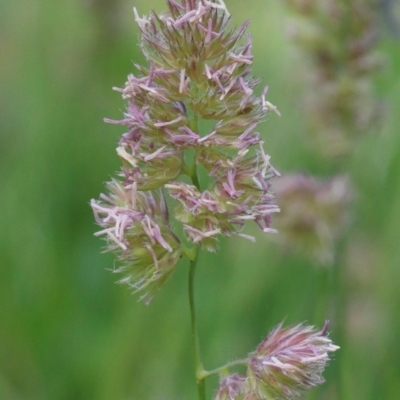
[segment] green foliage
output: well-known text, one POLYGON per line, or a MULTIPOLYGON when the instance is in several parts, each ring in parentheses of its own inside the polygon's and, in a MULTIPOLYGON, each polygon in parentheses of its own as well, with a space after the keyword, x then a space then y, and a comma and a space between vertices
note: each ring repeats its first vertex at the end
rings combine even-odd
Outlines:
MULTIPOLYGON (((113 152, 122 128, 103 124, 103 117, 119 119, 124 106, 118 94, 111 91, 111 86, 122 86, 126 75, 133 70, 132 61, 141 62, 131 7, 135 5, 140 12, 148 13, 149 2, 85 1, 45 2, 0 2, 1 65, 0 82, 0 168, 2 213, 0 221, 0 400, 186 400, 194 397, 186 285, 188 266, 182 262, 171 280, 148 307, 136 301, 127 288, 114 285, 115 277, 105 269, 112 268, 112 255, 99 255, 99 240, 92 235, 97 230, 88 202, 101 191, 111 172, 119 168, 119 160, 113 152)), ((377 81, 377 90, 386 101, 387 113, 382 131, 364 138, 352 157, 350 173, 357 193, 352 225, 341 245, 339 261, 344 272, 345 292, 335 294, 347 299, 345 337, 335 338, 335 320, 332 326, 332 340, 342 347, 326 374, 327 384, 319 388, 318 398, 348 400, 397 399, 400 394, 398 377, 400 373, 399 317, 400 247, 397 242, 400 219, 400 137, 398 133, 400 114, 396 111, 400 100, 400 44, 382 29, 381 51, 388 60, 388 67, 377 81), (336 395, 338 368, 342 371, 343 395, 336 395)), ((326 277, 323 271, 315 269, 299 255, 282 254, 269 239, 253 229, 258 241, 254 244, 234 238, 221 241, 219 254, 202 254, 199 263, 197 284, 199 325, 205 363, 209 369, 244 356, 285 316, 288 324, 305 320, 321 327, 325 318, 335 319, 331 306, 326 313, 320 310, 318 287, 326 277)), ((235 25, 251 17, 255 56, 254 73, 270 86, 269 97, 282 113, 282 119, 270 118, 263 126, 267 151, 279 171, 306 170, 323 176, 330 173, 323 158, 314 158, 304 135, 306 121, 299 104, 304 88, 302 73, 305 67, 284 35, 285 12, 278 1, 227 1, 235 25)), ((154 2, 154 7, 161 10, 161 2, 154 2)))

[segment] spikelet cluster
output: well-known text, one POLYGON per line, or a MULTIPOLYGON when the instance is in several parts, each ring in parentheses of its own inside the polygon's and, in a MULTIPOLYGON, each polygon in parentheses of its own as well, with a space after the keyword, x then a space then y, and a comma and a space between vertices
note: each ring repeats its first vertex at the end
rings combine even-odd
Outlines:
POLYGON ((288 174, 281 177, 274 182, 274 190, 283 212, 274 217, 274 224, 279 231, 276 241, 286 250, 300 252, 319 265, 329 266, 334 262, 335 250, 335 241, 346 226, 349 220, 348 206, 353 197, 353 191, 347 178, 343 176, 336 176, 332 178, 323 180, 305 174, 288 174))
POLYGON ((213 400, 289 400, 301 398, 305 391, 323 383, 322 373, 329 359, 329 353, 336 351, 339 347, 333 344, 327 336, 327 322, 322 330, 317 330, 312 326, 305 326, 301 324, 285 328, 280 324, 274 328, 271 332, 249 357, 247 375, 233 374, 222 378, 218 389, 213 400))
POLYGON ((309 63, 309 91, 306 97, 306 112, 309 119, 312 137, 318 151, 334 158, 347 156, 351 153, 359 138, 377 130, 381 119, 383 108, 373 89, 373 77, 382 66, 382 60, 375 50, 377 38, 377 13, 375 9, 378 2, 373 0, 284 0, 290 10, 294 11, 295 21, 290 30, 293 41, 309 63))
POLYGON ((278 174, 271 165, 256 127, 270 111, 280 114, 275 106, 266 100, 267 87, 256 97, 254 90, 260 82, 251 75, 251 66, 253 61, 251 36, 245 33, 248 22, 238 29, 227 29, 230 16, 223 1, 193 0, 167 0, 169 11, 159 15, 153 12, 148 16, 140 16, 135 8, 135 18, 140 28, 141 48, 148 62, 146 66, 136 65, 138 75, 130 74, 124 88, 116 88, 127 102, 127 109, 122 120, 105 120, 108 122, 126 126, 128 131, 121 136, 117 151, 124 165, 118 177, 107 186, 112 195, 102 195, 101 200, 91 202, 97 221, 103 229, 99 232, 107 235, 110 250, 117 249, 125 276, 123 280, 137 290, 148 289, 146 295, 151 297, 162 282, 166 280, 183 251, 182 238, 178 239, 171 231, 170 220, 179 221, 182 225, 186 243, 211 251, 215 251, 219 236, 244 235, 240 231, 247 220, 253 221, 265 232, 271 232, 271 214, 279 211, 270 189, 270 179, 278 174), (197 176, 198 169, 207 172, 208 181, 200 183, 197 176), (200 121, 206 121, 210 129, 199 129, 200 121), (164 196, 169 197, 175 205, 167 207, 164 196))

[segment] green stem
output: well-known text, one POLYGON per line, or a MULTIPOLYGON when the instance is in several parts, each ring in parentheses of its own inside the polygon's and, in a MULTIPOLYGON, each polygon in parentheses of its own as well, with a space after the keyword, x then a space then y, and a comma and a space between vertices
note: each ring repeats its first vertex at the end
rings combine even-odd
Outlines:
MULTIPOLYGON (((197 168, 197 159, 196 161, 197 154, 195 154, 193 164, 189 166, 187 166, 185 173, 191 178, 193 185, 195 185, 198 190, 201 191, 197 168)), ((188 118, 188 123, 189 127, 193 132, 198 133, 199 133, 199 119, 195 111, 193 109, 191 114, 188 118)), ((193 96, 197 98, 198 92, 198 88, 195 84, 192 89, 193 96)))
POLYGON ((190 177, 191 177, 192 182, 196 187, 199 191, 201 191, 200 184, 197 171, 197 165, 195 161, 192 168, 192 173, 190 177))
MULTIPOLYGON (((188 288, 191 319, 191 332, 194 355, 195 367, 195 373, 199 400, 206 400, 205 380, 203 364, 201 359, 200 344, 198 333, 196 316, 194 292, 194 280, 198 257, 198 248, 192 250, 194 250, 189 258, 190 262, 189 277, 188 288)), ((192 165, 186 166, 185 172, 199 191, 201 191, 197 168, 196 157, 196 153, 192 165)), ((197 133, 199 132, 198 121, 198 117, 194 111, 193 112, 188 119, 189 127, 192 131, 197 133)), ((196 97, 198 93, 198 89, 196 85, 192 89, 194 97, 196 97)))
POLYGON ((206 400, 205 390, 205 386, 204 373, 203 365, 201 360, 200 345, 197 328, 197 324, 195 308, 194 289, 194 281, 195 273, 198 257, 198 253, 196 250, 196 254, 193 260, 190 260, 189 281, 189 299, 191 319, 191 327, 192 343, 194 352, 195 366, 196 384, 197 382, 198 396, 199 400, 206 400))
MULTIPOLYGON (((314 302, 315 304, 314 316, 314 320, 317 325, 322 326, 327 318, 330 304, 332 301, 333 269, 336 265, 329 267, 321 266, 317 272, 316 271, 318 280, 314 302)), ((325 388, 318 387, 310 391, 307 400, 314 400, 320 398, 325 388)))
MULTIPOLYGON (((345 352, 346 328, 345 322, 346 308, 346 296, 348 289, 346 281, 346 272, 343 264, 344 244, 347 238, 343 238, 337 247, 337 257, 336 261, 330 268, 319 271, 319 282, 318 295, 319 297, 315 311, 315 321, 321 323, 326 317, 330 317, 332 325, 333 337, 335 344, 338 344, 341 348, 325 375, 327 382, 331 382, 335 387, 335 396, 342 400, 351 398, 351 396, 347 396, 347 390, 345 386, 343 367, 344 369, 343 356, 345 352)), ((309 400, 313 400, 320 397, 324 390, 323 386, 319 389, 313 390, 308 397, 309 400)))
POLYGON ((201 190, 200 184, 198 176, 196 159, 195 158, 193 164, 189 164, 185 161, 183 165, 182 172, 188 176, 191 180, 192 183, 200 192, 201 190))
MULTIPOLYGON (((333 366, 333 372, 337 385, 337 397, 344 400, 351 398, 351 396, 347 396, 344 378, 343 368, 344 368, 343 356, 346 351, 346 336, 347 292, 348 288, 346 280, 346 272, 343 264, 342 266, 343 257, 340 257, 338 264, 334 266, 332 292, 334 304, 334 322, 335 326, 334 331, 335 342, 341 347, 341 350, 332 366, 333 366)), ((339 254, 342 255, 343 251, 339 254)))
POLYGON ((314 300, 316 305, 314 310, 315 314, 314 319, 315 323, 322 326, 327 318, 327 314, 329 309, 329 304, 331 300, 331 296, 332 274, 332 268, 326 266, 321 266, 317 272, 316 271, 318 282, 316 290, 316 299, 314 300))
POLYGON ((231 367, 238 365, 248 364, 249 360, 247 357, 246 359, 242 359, 233 361, 226 364, 221 367, 208 371, 204 370, 202 371, 201 375, 202 379, 215 374, 219 374, 222 373, 226 371, 231 367))

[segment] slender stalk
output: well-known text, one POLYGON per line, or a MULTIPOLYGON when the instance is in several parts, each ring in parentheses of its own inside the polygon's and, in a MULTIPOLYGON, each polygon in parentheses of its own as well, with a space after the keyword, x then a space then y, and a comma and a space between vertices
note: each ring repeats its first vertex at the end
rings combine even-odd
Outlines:
POLYGON ((196 250, 196 254, 194 259, 190 260, 189 281, 189 299, 191 319, 191 332, 193 349, 194 353, 195 366, 196 384, 197 382, 198 396, 199 400, 206 400, 205 390, 205 386, 204 373, 203 365, 201 360, 200 345, 197 328, 197 323, 195 307, 194 290, 194 281, 195 273, 198 257, 198 253, 196 250))
MULTIPOLYGON (((352 397, 347 395, 347 389, 345 385, 343 370, 344 366, 343 355, 346 351, 346 324, 347 302, 347 291, 346 272, 343 264, 343 257, 340 257, 339 262, 334 266, 333 275, 332 293, 334 304, 334 321, 335 327, 334 331, 335 335, 335 341, 341 346, 342 352, 337 357, 336 361, 333 365, 332 371, 337 384, 337 397, 344 400, 352 397)), ((339 254, 342 255, 343 251, 339 254)))
MULTIPOLYGON (((189 277, 188 288, 191 319, 191 332, 194 355, 195 367, 195 373, 199 400, 206 400, 205 385, 204 375, 203 377, 204 370, 201 358, 200 345, 197 327, 194 292, 194 280, 198 257, 198 248, 195 248, 192 258, 189 258, 190 262, 189 277)), ((198 190, 201 190, 198 176, 196 160, 196 155, 194 161, 187 169, 187 173, 191 180, 198 190)), ((195 132, 199 132, 198 121, 198 117, 194 111, 188 119, 190 129, 195 132)), ((198 90, 197 85, 192 88, 194 96, 197 96, 198 90)))
POLYGON ((201 374, 202 379, 212 375, 219 374, 226 371, 231 367, 238 365, 248 364, 249 360, 248 358, 245 359, 235 360, 215 369, 209 371, 203 370, 201 374))
MULTIPOLYGON (((333 288, 333 268, 337 266, 335 264, 332 268, 326 267, 322 267, 316 272, 318 276, 317 283, 316 293, 314 302, 315 304, 314 316, 314 320, 316 324, 323 324, 329 314, 328 313, 333 294, 332 292, 333 288)), ((311 390, 306 400, 314 400, 319 399, 324 392, 325 387, 318 387, 311 390)))
POLYGON ((332 284, 333 276, 332 268, 326 267, 320 267, 318 271, 316 271, 317 277, 317 283, 315 303, 314 318, 315 323, 323 325, 327 317, 332 295, 332 284))
POLYGON ((193 172, 191 176, 192 181, 194 185, 195 185, 198 190, 201 190, 200 185, 200 184, 197 172, 197 166, 196 161, 193 165, 193 172))
MULTIPOLYGON (((341 350, 327 372, 328 382, 335 386, 335 394, 337 398, 345 400, 351 398, 347 394, 347 389, 345 385, 343 370, 344 363, 342 357, 346 347, 346 318, 347 286, 345 276, 345 269, 343 263, 344 245, 347 238, 344 237, 338 244, 336 251, 337 253, 337 258, 334 264, 330 268, 319 271, 318 302, 315 311, 315 320, 321 323, 323 319, 329 317, 332 321, 332 326, 336 343, 341 346, 341 350)), ((321 388, 311 391, 308 400, 313 400, 319 398, 324 391, 323 386, 321 388)))
MULTIPOLYGON (((193 164, 189 167, 189 175, 191 179, 193 184, 195 185, 198 190, 201 190, 198 176, 197 167, 197 161, 196 159, 197 155, 195 155, 193 164)), ((194 132, 199 133, 199 119, 196 113, 193 111, 192 115, 188 118, 189 126, 190 129, 194 132)), ((195 98, 198 94, 198 88, 197 86, 193 86, 192 93, 195 98)))

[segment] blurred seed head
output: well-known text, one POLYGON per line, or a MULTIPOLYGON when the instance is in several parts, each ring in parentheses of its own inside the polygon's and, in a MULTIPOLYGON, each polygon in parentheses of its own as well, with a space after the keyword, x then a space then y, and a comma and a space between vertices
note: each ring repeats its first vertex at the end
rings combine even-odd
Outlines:
POLYGON ((276 179, 274 183, 274 190, 283 212, 275 216, 274 224, 280 232, 276 239, 285 249, 298 251, 313 260, 316 264, 329 265, 333 263, 335 256, 335 242, 346 225, 349 219, 348 206, 353 196, 353 191, 347 178, 343 176, 338 176, 325 180, 319 180, 311 176, 296 174, 288 174, 276 179))
POLYGON ((376 49, 378 27, 377 0, 325 0, 321 1, 311 0, 284 0, 296 16, 294 26, 290 30, 290 36, 304 56, 308 64, 309 91, 305 97, 305 111, 309 120, 312 143, 318 150, 334 158, 348 156, 353 151, 358 139, 368 133, 374 132, 379 128, 383 110, 382 102, 377 98, 373 88, 373 79, 375 74, 384 64, 376 49))

